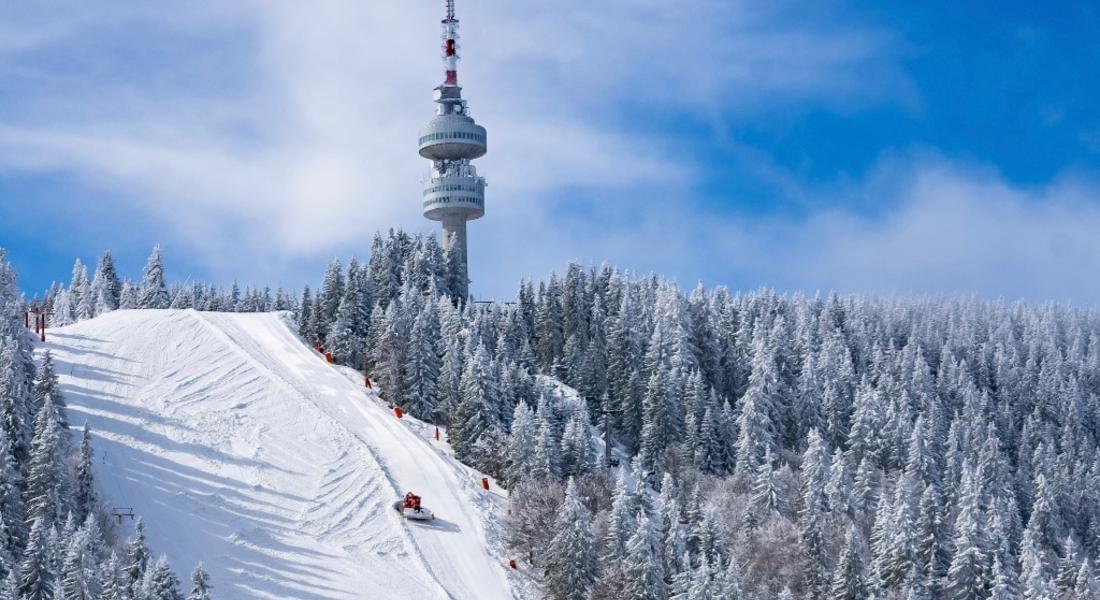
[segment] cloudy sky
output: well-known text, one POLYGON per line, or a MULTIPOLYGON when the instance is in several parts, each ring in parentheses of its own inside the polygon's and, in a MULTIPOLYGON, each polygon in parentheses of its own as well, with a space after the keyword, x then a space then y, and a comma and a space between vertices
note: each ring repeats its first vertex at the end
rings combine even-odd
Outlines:
MULTIPOLYGON (((1100 303, 1100 9, 1088 2, 742 2, 734 0, 563 0, 539 3, 510 0, 457 0, 463 35, 460 78, 474 115, 490 132, 490 153, 477 163, 489 181, 486 218, 470 224, 472 291, 482 297, 508 297, 521 277, 542 278, 572 261, 670 275, 682 284, 787 290, 976 295, 1100 303)), ((114 249, 126 274, 136 276, 152 244, 164 244, 172 277, 297 286, 314 280, 330 256, 366 255, 373 231, 395 227, 434 233, 436 225, 420 216, 420 184, 429 164, 415 153, 417 131, 432 115, 431 89, 439 83, 439 0, 155 2, 98 1, 85 3, 0 3, 0 237, 30 290, 67 277, 73 259, 114 249)))

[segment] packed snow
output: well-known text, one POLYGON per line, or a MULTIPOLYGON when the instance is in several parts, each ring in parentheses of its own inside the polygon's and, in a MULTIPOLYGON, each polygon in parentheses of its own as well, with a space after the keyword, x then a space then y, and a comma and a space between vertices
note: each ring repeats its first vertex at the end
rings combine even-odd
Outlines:
POLYGON ((74 425, 89 424, 95 437, 97 476, 109 505, 129 508, 147 519, 148 540, 155 553, 166 553, 177 572, 186 573, 202 560, 224 598, 403 598, 504 599, 523 596, 520 577, 507 569, 496 522, 505 505, 500 491, 483 491, 479 474, 453 460, 425 424, 399 419, 348 370, 328 365, 290 330, 281 314, 239 314, 165 310, 116 311, 51 332, 47 348, 53 352, 74 425), (420 495, 438 518, 428 523, 406 523, 392 507, 392 503, 410 489, 420 495))

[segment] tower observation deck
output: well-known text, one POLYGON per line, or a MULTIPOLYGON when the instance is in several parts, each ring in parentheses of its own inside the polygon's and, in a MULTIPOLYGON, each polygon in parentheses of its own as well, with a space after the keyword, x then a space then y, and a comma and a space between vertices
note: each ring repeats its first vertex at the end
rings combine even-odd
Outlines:
POLYGON ((436 115, 419 134, 419 155, 432 161, 431 172, 423 187, 423 210, 426 218, 442 222, 444 249, 457 254, 460 264, 461 294, 464 300, 468 297, 467 236, 467 222, 484 216, 484 191, 487 183, 477 172, 471 161, 485 155, 487 151, 486 130, 470 118, 467 103, 461 96, 462 89, 457 80, 458 40, 458 21, 455 15, 454 0, 445 0, 445 17, 442 21, 443 57, 445 75, 444 82, 435 89, 436 115))

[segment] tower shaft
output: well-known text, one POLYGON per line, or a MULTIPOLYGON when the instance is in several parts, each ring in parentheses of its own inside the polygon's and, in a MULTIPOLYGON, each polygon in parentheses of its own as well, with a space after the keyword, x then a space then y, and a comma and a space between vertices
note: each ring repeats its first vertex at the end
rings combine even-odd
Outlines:
POLYGON ((432 161, 432 172, 424 184, 423 199, 423 211, 427 218, 442 222, 444 246, 453 257, 452 265, 455 270, 451 293, 465 300, 468 296, 467 222, 484 216, 484 199, 485 179, 479 176, 471 161, 487 153, 487 132, 470 117, 467 103, 462 97, 457 75, 458 47, 458 20, 455 16, 454 0, 444 0, 445 15, 442 22, 444 82, 435 88, 436 116, 420 133, 419 154, 432 161))

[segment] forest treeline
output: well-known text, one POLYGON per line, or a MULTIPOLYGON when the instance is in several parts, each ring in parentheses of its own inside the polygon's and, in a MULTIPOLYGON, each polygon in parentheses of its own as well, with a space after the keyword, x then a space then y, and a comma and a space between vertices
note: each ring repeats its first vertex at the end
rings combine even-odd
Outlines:
MULTIPOLYGON (((184 600, 179 581, 163 556, 155 558, 146 544, 143 524, 139 518, 134 539, 127 539, 98 492, 92 468, 93 452, 89 427, 73 428, 49 352, 42 354, 36 363, 33 337, 24 329, 24 299, 18 288, 16 274, 0 248, 0 600, 184 600)), ((189 600, 210 600, 210 581, 200 564, 194 572, 189 600)))
MULTIPOLYGON (((712 598, 1096 598, 1095 562, 1100 546, 1100 315, 1091 309, 962 299, 778 294, 767 289, 737 294, 723 288, 682 291, 669 280, 571 264, 563 275, 521 284, 514 301, 480 304, 452 297, 448 261, 433 238, 392 232, 376 237, 368 262, 330 263, 315 294, 231 293, 203 286, 166 287, 158 257, 131 294, 138 306, 165 307, 217 296, 222 310, 291 310, 306 342, 319 342, 342 363, 366 370, 388 401, 425 420, 444 425, 458 458, 502 479, 512 490, 509 542, 553 598, 707 599, 712 598), (597 448, 608 422, 620 468, 603 469, 597 448), (544 376, 563 382, 580 393, 574 398, 544 376)), ((76 285, 53 291, 55 303, 76 285)))

